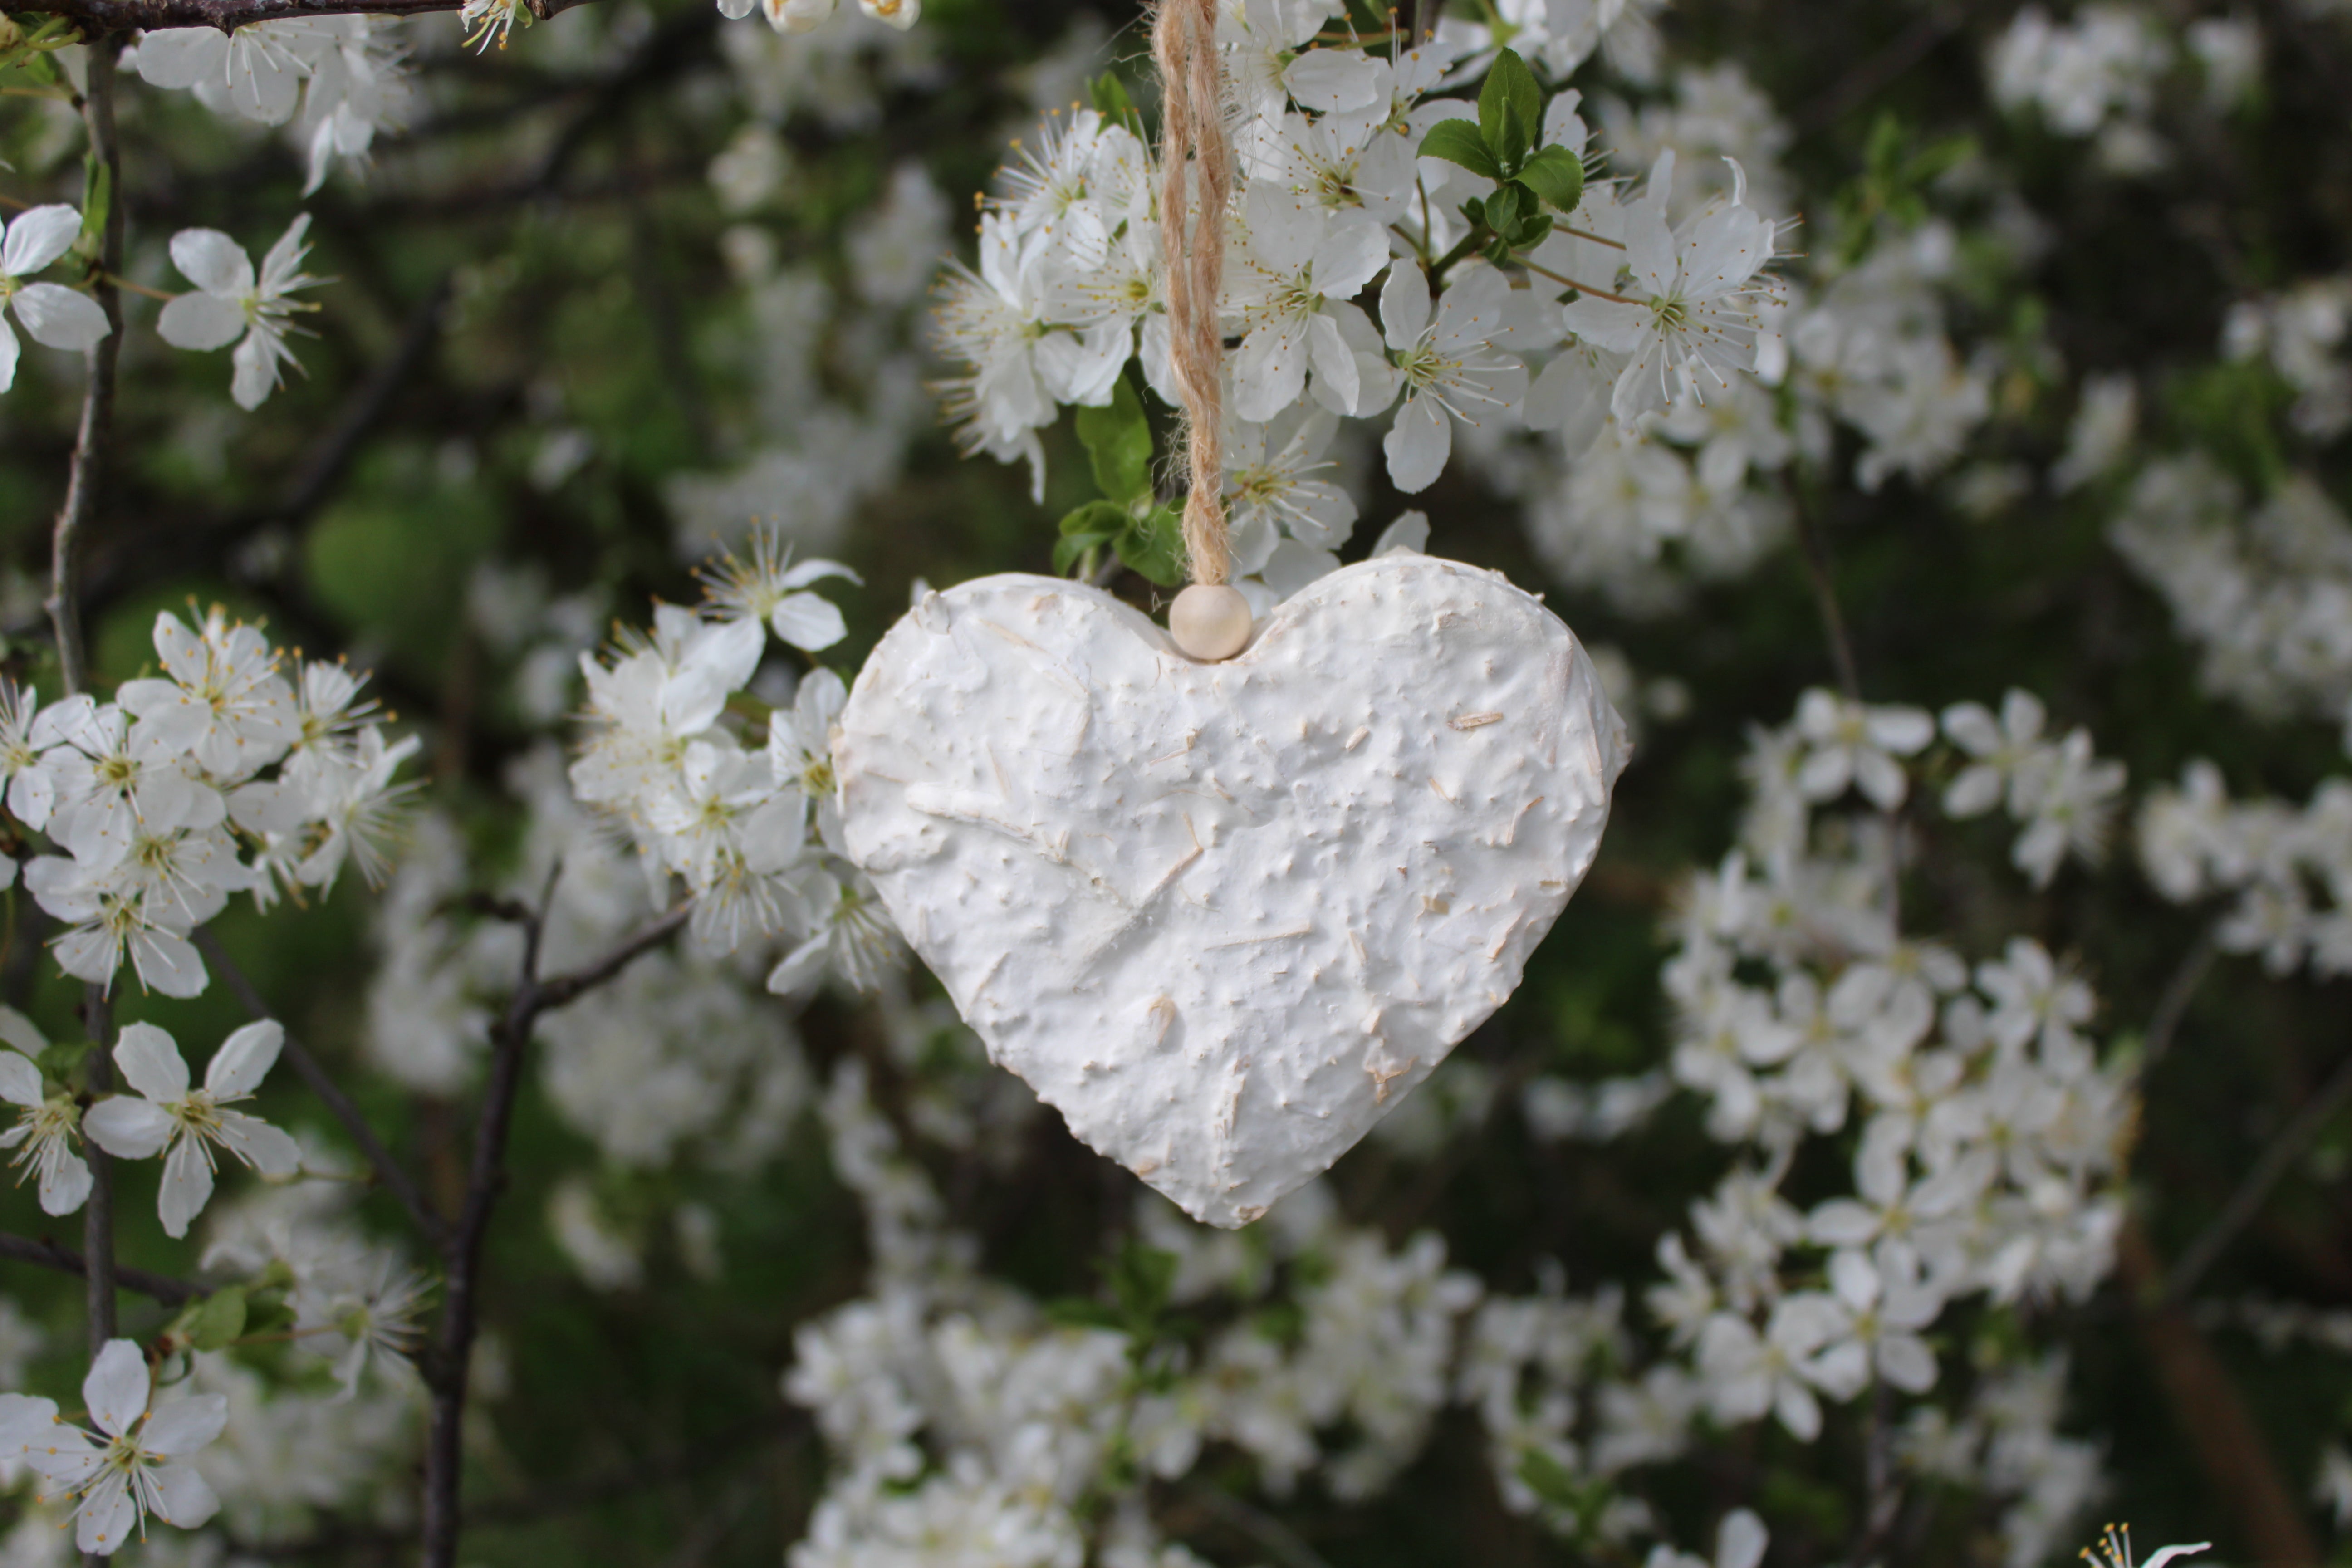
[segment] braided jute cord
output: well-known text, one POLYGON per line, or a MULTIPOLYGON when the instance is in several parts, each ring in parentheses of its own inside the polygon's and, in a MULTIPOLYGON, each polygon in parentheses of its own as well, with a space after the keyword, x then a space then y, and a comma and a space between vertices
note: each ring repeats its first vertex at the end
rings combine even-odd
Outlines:
POLYGON ((1223 502, 1221 373, 1223 348, 1218 313, 1233 162, 1225 133, 1216 33, 1216 0, 1161 0, 1154 20, 1152 45, 1162 89, 1160 206, 1170 318, 1172 374, 1184 405, 1184 439, 1190 487, 1183 512, 1183 534, 1191 578, 1195 584, 1226 584, 1232 565, 1223 502))

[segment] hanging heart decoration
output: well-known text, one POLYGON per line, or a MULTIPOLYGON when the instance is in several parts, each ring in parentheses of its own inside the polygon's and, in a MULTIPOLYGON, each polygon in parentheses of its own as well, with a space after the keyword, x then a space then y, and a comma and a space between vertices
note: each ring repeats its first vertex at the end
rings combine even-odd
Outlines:
POLYGON ((926 596, 882 641, 858 677, 833 742, 845 849, 996 1059, 1062 1112, 1075 1134, 1206 1222, 1237 1227, 1334 1163, 1502 1003, 1594 858, 1628 743, 1589 658, 1561 621, 1497 574, 1417 554, 1391 554, 1333 573, 1279 605, 1262 626, 1231 584, 1220 453, 1223 335, 1217 310, 1230 184, 1212 0, 1164 0, 1153 30, 1163 99, 1160 198, 1173 379, 1181 397, 1188 486, 1182 525, 1192 582, 1174 600, 1167 632, 1101 590, 1060 579, 1003 574, 926 596))
POLYGON ((1562 623, 1497 574, 1426 556, 1395 553, 1335 572, 1278 606, 1245 653, 1222 664, 1192 661, 1138 611, 1087 585, 1021 574, 986 577, 928 597, 887 634, 860 674, 834 743, 847 851, 996 1059, 1062 1112, 1074 1133, 1207 1223, 1238 1226, 1331 1164, 1501 1004, 1594 858, 1628 746, 1589 658, 1562 623))

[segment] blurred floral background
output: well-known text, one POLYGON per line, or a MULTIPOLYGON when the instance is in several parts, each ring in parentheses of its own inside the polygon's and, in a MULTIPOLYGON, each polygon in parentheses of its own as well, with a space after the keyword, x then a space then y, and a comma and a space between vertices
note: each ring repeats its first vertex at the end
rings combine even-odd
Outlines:
MULTIPOLYGON (((2351 9, 2332 0, 1428 0, 1402 11, 1273 0, 1225 5, 1235 130, 1256 182, 1307 189, 1310 140, 1355 111, 1323 53, 1376 61, 1397 127, 1472 115, 1507 45, 1582 191, 1515 231, 1494 181, 1402 141, 1394 213, 1368 176, 1326 203, 1395 227, 1328 300, 1363 376, 1410 370, 1382 267, 1460 289, 1508 287, 1510 385, 1455 421, 1433 480, 1386 447, 1390 405, 1296 382, 1227 447, 1261 606, 1374 548, 1425 548, 1538 590, 1590 648, 1637 742, 1597 864, 1507 1005, 1330 1173, 1239 1234, 1203 1228, 1081 1144, 987 1055, 823 837, 827 705, 914 594, 994 572, 1085 573, 1144 609, 1165 603, 1166 462, 1130 497, 1109 488, 1105 419, 1171 449, 1152 268, 1107 194, 1157 124, 1147 19, 1131 5, 931 0, 914 19, 790 0, 732 20, 701 0, 603 0, 541 19, 513 0, 452 14, 270 22, 289 31, 112 33, 13 12, 0 134, 7 216, 66 203, 48 258, 12 237, 0 285, 26 340, 0 408, 0 621, 8 681, 54 706, 65 679, 45 600, 89 369, 51 285, 121 283, 119 395, 79 555, 89 688, 142 725, 182 639, 258 626, 349 777, 304 816, 305 736, 266 780, 207 761, 226 872, 178 925, 203 983, 133 942, 112 972, 111 1025, 158 1025, 194 1063, 266 1014, 349 1104, 345 1118, 281 1059, 243 1109, 291 1135, 299 1157, 229 1159, 178 1238, 163 1165, 111 1162, 121 1310, 157 1399, 223 1396, 226 1425, 192 1456, 219 1511, 107 1550, 157 1564, 415 1562, 438 1389, 470 1563, 1172 1568, 1198 1565, 2042 1563, 2070 1558, 2108 1519, 2247 1564, 2338 1560, 2352 1520, 2352 779, 2351 9), (793 913, 740 930, 610 784, 628 662, 761 616, 695 726, 791 778, 793 913), (1686 235, 1757 214, 1741 363, 1630 407, 1599 315, 1637 220, 1686 235), (1134 321, 1069 303, 1119 245, 1142 257, 1134 321), (120 174, 94 176, 82 106, 113 50, 120 174), (517 1076, 495 1182, 472 1166, 503 1063, 517 1076), (1055 342, 1038 369, 1036 400, 1006 392, 1006 346, 1055 342), (528 977, 580 974, 640 932, 626 964, 553 1000, 528 977), (478 1268, 443 1246, 472 1199, 488 1202, 478 1268), (471 1288, 455 1406, 447 1341, 457 1273, 471 1288)), ((60 938, 111 918, 40 840, 49 806, 17 794, 0 984, 26 1128, 54 1099, 103 1131, 83 979, 60 938)), ((0 1187, 0 1387, 99 1420, 76 1215, 0 1187)), ((76 1500, 17 1450, 0 1441, 0 1563, 74 1561, 76 1500)), ((65 773, 29 711, 1 725, 10 774, 65 773)), ((50 834, 82 866, 89 810, 50 834)))

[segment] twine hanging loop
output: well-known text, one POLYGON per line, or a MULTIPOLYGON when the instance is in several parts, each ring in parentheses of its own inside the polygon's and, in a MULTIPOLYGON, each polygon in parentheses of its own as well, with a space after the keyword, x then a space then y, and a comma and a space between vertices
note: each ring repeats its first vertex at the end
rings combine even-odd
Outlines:
POLYGON ((1183 406, 1182 437, 1190 482, 1181 523, 1192 584, 1171 607, 1171 628, 1180 647, 1197 658, 1231 658, 1247 640, 1250 620, 1246 601, 1230 586, 1231 553, 1222 493, 1222 332, 1218 311, 1232 174, 1216 37, 1216 0, 1160 0, 1151 38, 1162 91, 1160 211, 1171 331, 1171 374, 1183 406))

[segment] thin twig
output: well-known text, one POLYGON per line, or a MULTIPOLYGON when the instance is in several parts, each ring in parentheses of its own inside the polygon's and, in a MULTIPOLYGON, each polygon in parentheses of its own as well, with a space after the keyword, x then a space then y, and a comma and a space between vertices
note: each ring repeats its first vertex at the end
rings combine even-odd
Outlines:
POLYGON ((694 910, 690 903, 678 905, 623 940, 606 954, 582 968, 539 984, 539 1012, 562 1006, 586 991, 611 979, 636 957, 661 943, 688 923, 694 910))
MULTIPOLYGON (((436 1250, 446 1244, 447 1224, 320 1061, 289 1032, 284 1034, 281 1056, 342 1125, 366 1156, 377 1180, 401 1202, 426 1239, 436 1250)), ((262 997, 225 951, 208 926, 195 931, 193 941, 214 969, 219 973, 248 1013, 258 1021, 274 1016, 262 997)))
POLYGON ((2352 1098, 2352 1055, 2347 1055, 2316 1094, 2269 1143, 2214 1220, 2176 1260, 2163 1285, 2162 1300, 2172 1305, 2181 1302, 2240 1231, 2255 1216, 2275 1185, 2330 1121, 2352 1098))
POLYGON ((462 1432, 472 1350, 478 1328, 478 1297, 488 1227, 506 1184, 504 1159, 530 1037, 540 1016, 619 974, 630 962, 666 941, 688 921, 692 906, 679 906, 624 939, 604 955, 567 974, 543 981, 538 974, 541 943, 561 861, 550 873, 537 908, 524 926, 524 944, 514 995, 491 1032, 492 1059, 478 1119, 463 1208, 444 1250, 446 1289, 432 1371, 432 1411, 427 1443, 422 1531, 425 1568, 454 1568, 461 1526, 462 1432))
POLYGON ((2147 1032, 2138 1072, 2143 1080, 2150 1068, 2168 1052, 2194 994, 2218 956, 2219 947, 2210 924, 2185 955, 2159 997, 2147 1032))
POLYGON ((1646 303, 1579 281, 1536 263, 1524 255, 1514 251, 1513 258, 1524 268, 1580 293, 1613 302, 1638 306, 1646 303))
POLYGON ((1331 1568, 1327 1560, 1279 1519, 1216 1487, 1203 1486, 1186 1489, 1186 1496, 1232 1528, 1249 1537, 1254 1542, 1290 1568, 1331 1568))
MULTIPOLYGON (((114 462, 112 435, 119 353, 123 326, 119 292, 108 279, 122 270, 124 212, 114 108, 115 77, 124 39, 119 35, 97 37, 87 49, 88 79, 80 105, 93 165, 103 178, 109 197, 97 260, 100 273, 90 291, 107 319, 109 331, 87 351, 87 381, 65 499, 53 525, 51 584, 46 605, 56 635, 62 684, 68 696, 86 690, 90 680, 82 621, 79 562, 98 510, 99 492, 114 462)), ((84 1264, 87 1344, 93 1360, 116 1335, 118 1275, 114 1253, 112 1168, 110 1157, 92 1143, 84 1152, 92 1184, 84 1204, 84 1264)), ((85 1067, 87 1088, 95 1095, 111 1088, 111 1008, 104 988, 92 984, 84 987, 84 1021, 94 1046, 85 1067)), ((100 1561, 86 1552, 85 1563, 100 1561)))
POLYGON ((347 398, 329 432, 311 448, 278 505, 278 518, 290 525, 304 521, 321 505, 349 464, 362 439, 382 417, 394 396, 415 371, 438 339, 452 291, 452 276, 445 272, 409 314, 394 351, 373 369, 362 384, 347 398))
POLYGON ((1815 595, 1841 690, 1850 701, 1859 703, 1863 697, 1857 665, 1835 590, 1827 542, 1802 492, 1801 483, 1791 478, 1789 486, 1801 555, 1815 595))
MULTIPOLYGON (((88 1269, 84 1256, 59 1245, 0 1232, 0 1258, 40 1266, 87 1279, 88 1269)), ((114 1271, 115 1285, 150 1297, 167 1306, 178 1306, 206 1294, 201 1288, 173 1278, 132 1268, 117 1267, 114 1271)))
MULTIPOLYGON (((80 23, 86 35, 129 29, 212 27, 226 33, 263 21, 352 15, 399 16, 460 10, 466 0, 28 0, 16 9, 34 14, 63 16, 80 23)), ((541 20, 590 0, 533 0, 529 8, 541 20)))
POLYGON ((1962 25, 1965 5, 1942 6, 1917 18, 1909 27, 1816 98, 1793 118, 1799 136, 1810 136, 1832 125, 1848 111, 1898 79, 1962 25))
MULTIPOLYGON (((615 1498, 709 1472, 714 1466, 713 1455, 744 1457, 778 1446, 796 1444, 807 1438, 811 1426, 805 1411, 787 1408, 738 1422, 668 1452, 637 1458, 578 1479, 526 1494, 491 1500, 467 1511, 468 1522, 483 1527, 527 1524, 610 1501, 615 1498)), ((419 1530, 413 1524, 404 1527, 328 1527, 313 1537, 276 1542, 241 1542, 233 1543, 234 1556, 268 1561, 332 1555, 345 1561, 357 1550, 405 1546, 418 1541, 419 1530)))

